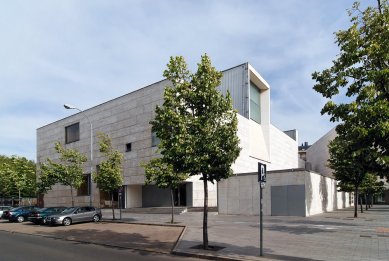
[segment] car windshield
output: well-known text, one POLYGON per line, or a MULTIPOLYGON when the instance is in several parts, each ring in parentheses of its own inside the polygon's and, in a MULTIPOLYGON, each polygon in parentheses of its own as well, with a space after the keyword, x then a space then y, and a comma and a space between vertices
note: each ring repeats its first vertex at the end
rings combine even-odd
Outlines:
POLYGON ((14 212, 17 211, 21 210, 23 208, 21 207, 18 207, 10 209, 10 211, 14 212))
POLYGON ((68 208, 61 212, 61 213, 68 214, 73 212, 76 208, 72 207, 68 208))

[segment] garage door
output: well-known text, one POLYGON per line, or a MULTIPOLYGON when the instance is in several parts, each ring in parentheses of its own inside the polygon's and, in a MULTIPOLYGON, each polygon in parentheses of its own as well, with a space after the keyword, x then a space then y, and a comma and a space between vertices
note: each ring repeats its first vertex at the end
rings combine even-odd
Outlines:
POLYGON ((289 185, 285 186, 271 186, 271 216, 305 216, 305 185, 289 185))

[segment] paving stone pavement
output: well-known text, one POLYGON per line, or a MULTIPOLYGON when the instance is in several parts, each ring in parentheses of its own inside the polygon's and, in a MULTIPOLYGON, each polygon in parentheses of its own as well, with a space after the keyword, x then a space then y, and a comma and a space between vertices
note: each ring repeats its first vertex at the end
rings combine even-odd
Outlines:
MULTIPOLYGON (((367 260, 389 260, 389 205, 375 205, 367 211, 358 214, 358 218, 353 218, 353 208, 335 211, 309 217, 284 217, 264 216, 264 256, 260 258, 259 239, 259 216, 219 215, 212 211, 209 216, 209 225, 208 229, 210 245, 222 247, 219 251, 206 251, 194 247, 202 243, 202 213, 186 213, 176 216, 176 221, 187 226, 185 232, 173 251, 177 254, 190 255, 201 257, 209 257, 230 260, 263 260, 267 259, 276 260, 367 260)), ((143 222, 156 223, 167 222, 171 219, 169 215, 145 215, 125 213, 124 215, 136 222, 143 222)))
MULTIPOLYGON (((14 232, 51 236, 68 240, 83 241, 98 244, 167 253, 171 251, 176 254, 204 258, 224 260, 367 260, 389 260, 389 206, 376 205, 364 213, 358 213, 359 218, 353 218, 353 208, 307 217, 284 217, 264 216, 264 256, 260 258, 259 239, 259 216, 219 215, 215 212, 210 212, 208 229, 209 243, 216 250, 203 250, 196 247, 202 244, 202 212, 190 212, 175 216, 176 225, 172 227, 169 223, 171 216, 167 214, 141 214, 122 212, 122 224, 111 221, 112 213, 108 208, 103 210, 104 223, 87 223, 66 227, 44 227, 31 225, 27 223, 19 224, 0 221, 0 230, 14 232)), ((116 210, 116 217, 120 212, 116 210)))

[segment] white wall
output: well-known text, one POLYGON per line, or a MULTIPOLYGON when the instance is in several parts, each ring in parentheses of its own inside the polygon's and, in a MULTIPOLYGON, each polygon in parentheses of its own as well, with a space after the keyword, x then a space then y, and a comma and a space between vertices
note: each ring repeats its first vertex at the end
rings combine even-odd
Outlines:
POLYGON ((336 186, 337 182, 334 179, 317 174, 313 172, 309 172, 305 177, 306 191, 307 212, 307 216, 313 215, 338 209, 344 208, 350 206, 350 193, 338 192, 336 186))
MULTIPOLYGON (((202 180, 199 180, 200 176, 193 176, 188 179, 188 181, 192 182, 192 186, 193 190, 192 195, 193 195, 192 202, 192 206, 195 207, 203 207, 204 205, 204 184, 202 180)), ((211 207, 216 207, 217 205, 217 183, 213 184, 210 182, 208 182, 208 206, 211 207)))
MULTIPOLYGON (((263 193, 263 211, 264 215, 271 215, 271 186, 305 185, 305 194, 306 216, 312 215, 343 208, 350 206, 349 201, 350 197, 350 193, 337 192, 336 187, 336 180, 313 172, 310 172, 300 169, 295 170, 281 171, 273 171, 267 174, 267 181, 263 193)), ((220 214, 251 215, 259 215, 259 186, 256 173, 249 173, 245 174, 238 174, 231 177, 218 183, 218 210, 220 214)))
POLYGON ((239 147, 242 149, 239 156, 235 162, 232 167, 234 173, 244 173, 256 171, 257 167, 258 161, 264 162, 268 162, 270 157, 269 149, 266 145, 265 136, 262 127, 258 124, 253 121, 246 118, 238 114, 238 132, 237 134, 240 140, 239 147))
POLYGON ((337 136, 335 128, 333 128, 327 133, 317 141, 308 148, 306 152, 306 161, 310 163, 313 171, 320 173, 326 176, 332 176, 332 170, 327 166, 328 164, 327 160, 329 159, 329 153, 328 146, 329 142, 335 138, 337 136))
POLYGON ((270 124, 270 161, 271 165, 267 166, 267 170, 278 170, 287 169, 298 168, 298 148, 297 139, 295 140, 290 137, 280 130, 274 126, 270 124))
POLYGON ((131 186, 126 186, 126 206, 127 208, 142 207, 142 186, 140 185, 129 185, 131 186))

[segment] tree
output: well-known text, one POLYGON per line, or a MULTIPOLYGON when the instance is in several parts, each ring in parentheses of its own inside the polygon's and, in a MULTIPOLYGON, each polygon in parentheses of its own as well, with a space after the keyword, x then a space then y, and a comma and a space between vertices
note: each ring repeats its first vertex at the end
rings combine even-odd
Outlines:
POLYGON ((361 185, 361 191, 363 194, 365 198, 365 209, 368 210, 369 202, 372 203, 374 195, 381 193, 384 189, 384 183, 381 181, 377 181, 377 176, 370 173, 368 173, 365 177, 365 178, 361 185))
POLYGON ((162 106, 157 106, 155 119, 151 121, 152 129, 161 142, 158 146, 164 162, 172 166, 174 173, 187 173, 191 176, 199 175, 203 182, 204 188, 203 235, 203 248, 208 250, 208 232, 207 228, 208 212, 208 181, 213 183, 229 177, 232 173, 231 166, 240 153, 239 142, 237 135, 237 119, 236 112, 232 106, 232 101, 228 92, 225 98, 217 89, 221 82, 222 73, 216 70, 212 65, 209 56, 203 55, 195 74, 190 73, 182 56, 171 57, 166 69, 163 74, 172 84, 164 90, 164 102, 162 106))
POLYGON ((43 191, 51 188, 52 184, 58 183, 58 182, 65 186, 69 186, 71 190, 72 205, 74 208, 74 195, 73 190, 78 189, 81 185, 83 181, 84 177, 83 172, 83 164, 87 161, 87 157, 75 149, 67 149, 62 146, 58 141, 55 145, 56 152, 60 154, 59 162, 55 162, 51 159, 47 159, 47 163, 42 163, 40 167, 41 167, 41 175, 40 179, 39 188, 43 191))
POLYGON ((177 173, 173 171, 173 166, 168 164, 164 163, 162 158, 157 158, 150 160, 147 164, 143 165, 144 169, 145 167, 146 182, 144 183, 149 184, 154 183, 158 187, 164 189, 170 189, 171 197, 171 223, 174 223, 174 189, 177 189, 180 185, 184 181, 188 178, 188 175, 184 173, 177 173))
POLYGON ((340 136, 338 136, 329 143, 329 152, 330 156, 328 161, 329 163, 329 167, 333 170, 333 174, 336 180, 339 181, 338 187, 339 187, 341 191, 350 192, 354 192, 354 217, 357 217, 357 213, 359 193, 359 189, 364 179, 366 173, 364 165, 362 160, 363 156, 354 150, 353 144, 349 141, 344 139, 340 136))
POLYGON ((122 173, 122 166, 123 154, 118 151, 113 149, 110 137, 106 134, 102 133, 98 133, 99 143, 100 148, 99 151, 103 154, 106 159, 99 164, 98 172, 93 174, 93 179, 97 184, 100 190, 110 193, 111 197, 111 203, 112 207, 113 219, 115 219, 114 207, 113 200, 113 192, 118 190, 122 186, 123 182, 122 173))
POLYGON ((320 72, 313 73, 313 79, 317 81, 313 89, 329 99, 320 113, 331 115, 331 121, 340 121, 337 130, 338 135, 354 144, 353 149, 350 153, 365 154, 365 158, 360 157, 359 160, 364 161, 365 172, 388 175, 389 165, 389 6, 387 0, 378 1, 378 8, 369 7, 363 12, 359 10, 359 3, 355 3, 350 13, 352 26, 348 29, 336 32, 336 42, 341 50, 331 67, 320 72), (343 94, 347 95, 346 99, 343 94))
POLYGON ((13 156, 9 157, 0 155, 0 193, 1 197, 13 197, 17 195, 19 199, 19 205, 21 201, 21 197, 30 197, 35 195, 36 183, 36 167, 34 162, 25 158, 26 157, 13 156))

